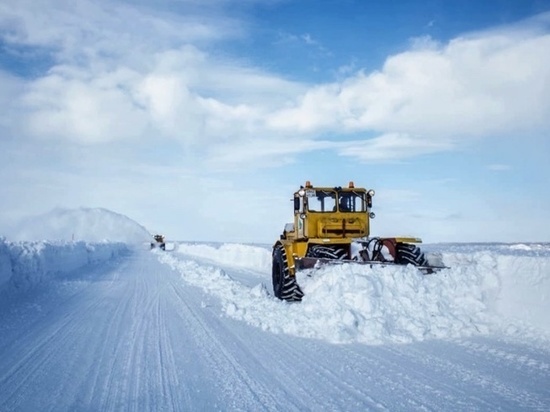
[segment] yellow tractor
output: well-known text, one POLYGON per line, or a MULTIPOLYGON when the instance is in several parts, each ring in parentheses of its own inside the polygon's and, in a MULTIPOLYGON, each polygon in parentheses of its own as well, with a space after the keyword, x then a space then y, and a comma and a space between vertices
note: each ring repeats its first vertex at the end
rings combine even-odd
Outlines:
POLYGON ((151 242, 150 247, 151 245, 151 249, 158 247, 163 250, 167 249, 166 248, 166 245, 164 236, 157 234, 158 235, 154 235, 154 242, 151 242))
POLYGON ((444 267, 429 264, 424 254, 416 244, 421 242, 420 238, 404 237, 386 238, 370 237, 370 220, 376 216, 371 210, 374 191, 355 187, 353 182, 349 182, 348 187, 314 187, 308 180, 305 185, 300 187, 294 194, 293 200, 294 210, 294 222, 286 224, 280 238, 273 246, 272 278, 274 294, 277 298, 288 301, 301 301, 304 294, 296 279, 296 272, 302 269, 314 268, 321 264, 330 264, 351 262, 364 264, 401 265, 411 264, 418 267, 423 273, 431 273, 444 267))

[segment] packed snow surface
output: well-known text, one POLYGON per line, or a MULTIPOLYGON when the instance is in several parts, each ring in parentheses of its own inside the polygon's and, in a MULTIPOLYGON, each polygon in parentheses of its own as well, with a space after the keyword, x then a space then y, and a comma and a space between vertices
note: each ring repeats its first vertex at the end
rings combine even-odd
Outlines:
POLYGON ((167 252, 136 241, 142 232, 125 217, 113 214, 99 226, 94 214, 84 209, 75 214, 88 238, 97 240, 111 228, 132 242, 53 240, 73 226, 73 219, 44 221, 54 234, 32 242, 0 239, 0 410, 168 410, 265 410, 269 411, 338 410, 550 410, 550 322, 550 244, 438 244, 422 246, 427 253, 438 254, 449 268, 432 275, 422 275, 413 267, 372 267, 350 264, 331 265, 297 274, 305 296, 301 303, 289 303, 273 298, 271 283, 271 246, 263 245, 168 242, 167 252))

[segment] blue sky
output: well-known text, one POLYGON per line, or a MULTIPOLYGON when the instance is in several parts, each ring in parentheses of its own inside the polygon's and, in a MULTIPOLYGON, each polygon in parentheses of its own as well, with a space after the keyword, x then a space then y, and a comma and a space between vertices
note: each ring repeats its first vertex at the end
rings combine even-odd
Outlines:
POLYGON ((0 196, 4 205, 0 220, 0 235, 8 236, 19 219, 61 207, 104 207, 133 218, 151 230, 175 239, 272 243, 292 216, 290 196, 306 180, 325 186, 343 185, 350 181, 376 190, 373 236, 415 235, 429 242, 466 241, 550 241, 549 201, 550 103, 550 1, 508 0, 480 1, 383 1, 173 0, 128 2, 100 0, 0 2, 0 149, 0 196))

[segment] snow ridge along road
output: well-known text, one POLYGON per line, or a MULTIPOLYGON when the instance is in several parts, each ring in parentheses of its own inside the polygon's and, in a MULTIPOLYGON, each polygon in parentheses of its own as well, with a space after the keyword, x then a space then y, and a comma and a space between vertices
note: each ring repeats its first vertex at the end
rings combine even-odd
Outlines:
POLYGON ((234 257, 246 247, 250 260, 231 259, 228 247, 200 246, 211 253, 201 256, 183 243, 176 252, 135 250, 132 254, 66 274, 26 293, 6 295, 0 306, 0 410, 170 410, 239 410, 296 411, 313 410, 548 410, 550 403, 550 353, 544 333, 529 332, 523 340, 518 333, 506 333, 512 323, 499 321, 499 313, 489 291, 497 295, 504 286, 498 272, 487 272, 481 281, 473 269, 458 269, 471 285, 469 297, 462 282, 447 276, 430 285, 406 270, 377 273, 379 280, 345 267, 339 284, 334 274, 320 272, 320 278, 303 279, 310 301, 295 305, 273 299, 270 293, 269 249, 250 246, 233 246, 234 257), (428 297, 434 293, 438 299, 451 297, 452 283, 460 298, 443 303, 428 297), (370 297, 370 304, 358 298, 359 288, 370 297), (473 309, 460 309, 460 303, 473 305, 473 309), (406 326, 399 318, 403 317, 415 326, 406 326), (345 295, 347 304, 335 305, 345 295), (426 304, 412 299, 432 299, 426 304), (405 293, 400 304, 397 292, 405 293), (327 301, 330 291, 336 299, 327 301), (437 326, 438 332, 428 330, 437 326))

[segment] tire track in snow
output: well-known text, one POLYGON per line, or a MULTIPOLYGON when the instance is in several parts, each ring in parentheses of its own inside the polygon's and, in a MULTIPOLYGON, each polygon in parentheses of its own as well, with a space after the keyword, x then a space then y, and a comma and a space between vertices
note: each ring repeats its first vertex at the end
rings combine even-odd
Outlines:
POLYGON ((165 273, 158 273, 158 265, 146 255, 135 255, 122 272, 120 292, 114 296, 118 301, 117 308, 113 311, 104 336, 101 354, 94 368, 93 384, 85 398, 89 401, 84 405, 86 409, 107 410, 178 410, 182 407, 187 411, 185 398, 187 391, 179 386, 177 370, 174 363, 173 346, 166 322, 166 294, 160 277, 165 273))
MULTIPOLYGON (((96 347, 85 382, 91 383, 85 386, 76 398, 78 399, 76 407, 84 406, 85 407, 97 403, 108 409, 102 394, 108 393, 115 380, 113 373, 115 366, 118 362, 124 341, 122 334, 125 316, 124 315, 128 310, 130 299, 118 299, 115 309, 112 313, 111 320, 100 332, 98 340, 105 343, 96 347), (115 342, 114 346, 107 344, 115 342)), ((119 271, 115 271, 116 275, 108 288, 112 288, 115 286, 114 281, 118 279, 119 271)))
POLYGON ((137 276, 125 285, 132 288, 127 288, 126 293, 118 297, 124 304, 124 310, 116 313, 121 314, 118 320, 118 324, 121 329, 118 335, 113 336, 114 339, 107 341, 105 347, 112 351, 110 355, 107 353, 107 363, 110 365, 106 368, 101 366, 99 370, 105 372, 107 369, 107 375, 103 380, 102 390, 98 401, 101 410, 114 410, 122 406, 129 386, 129 365, 131 361, 128 349, 133 349, 132 344, 135 344, 135 338, 129 335, 134 332, 134 328, 128 325, 133 325, 136 319, 143 320, 140 318, 136 318, 136 308, 139 304, 138 302, 141 297, 144 283, 141 277, 137 276))
POLYGON ((179 381, 174 369, 175 362, 172 342, 166 322, 166 301, 159 299, 157 311, 159 328, 158 341, 158 346, 157 351, 161 374, 160 378, 163 397, 169 400, 170 410, 175 411, 180 410, 177 399, 174 395, 173 390, 179 387, 179 381))
MULTIPOLYGON (((56 305, 43 316, 43 324, 36 322, 31 329, 27 329, 24 334, 20 334, 13 344, 16 349, 9 350, 15 363, 0 379, 0 385, 3 389, 4 397, 10 390, 11 392, 5 402, 8 406, 11 400, 16 399, 15 407, 22 400, 18 395, 21 391, 28 392, 34 390, 26 386, 29 381, 44 380, 46 385, 51 386, 54 392, 48 395, 52 397, 62 393, 62 388, 54 385, 50 375, 59 373, 60 365, 70 364, 75 365, 77 361, 75 358, 67 358, 67 348, 77 348, 78 337, 88 332, 78 321, 82 313, 92 312, 103 303, 101 299, 90 300, 85 299, 91 283, 83 289, 56 305), (83 311, 59 311, 65 306, 71 306, 77 301, 81 302, 79 308, 83 311), (52 369, 49 365, 56 365, 52 369)), ((74 370, 67 366, 66 370, 74 370)))
POLYGON ((148 346, 148 341, 153 337, 158 337, 158 325, 155 321, 156 305, 159 298, 158 293, 158 288, 151 284, 157 275, 152 275, 152 279, 147 279, 148 273, 135 273, 137 279, 135 293, 132 294, 132 303, 128 317, 131 323, 127 339, 128 344, 124 349, 121 370, 121 380, 112 394, 114 405, 124 405, 125 409, 134 411, 154 409, 155 405, 151 398, 153 391, 145 390, 152 386, 149 375, 157 372, 159 364, 151 361, 157 357, 148 350, 156 350, 156 344, 148 346))
MULTIPOLYGON (((277 382, 280 386, 290 381, 288 393, 295 393, 299 390, 300 394, 295 402, 296 406, 302 404, 306 409, 316 405, 320 408, 330 407, 341 410, 355 410, 355 406, 351 408, 340 399, 350 400, 350 395, 359 407, 385 410, 384 405, 371 397, 365 391, 353 385, 352 381, 343 382, 343 379, 332 372, 330 366, 322 367, 323 360, 309 356, 307 351, 299 351, 288 343, 289 336, 285 334, 284 339, 276 335, 267 334, 273 338, 285 349, 280 352, 271 341, 267 346, 278 351, 276 355, 272 353, 263 353, 268 357, 279 357, 285 360, 277 365, 277 369, 282 369, 282 374, 278 371, 280 378, 277 382), (304 385, 303 374, 305 370, 310 378, 313 371, 317 377, 316 384, 323 388, 323 394, 314 389, 315 396, 311 396, 312 390, 311 386, 304 385), (326 396, 327 391, 332 396, 326 396)), ((219 266, 215 269, 209 260, 204 268, 194 257, 193 260, 176 266, 178 271, 183 269, 187 271, 183 277, 187 281, 189 275, 193 284, 210 284, 212 275, 219 279, 218 271, 229 274, 231 271, 219 266), (201 272, 205 280, 196 281, 196 276, 190 273, 194 271, 201 272)), ((219 285, 213 286, 213 290, 208 289, 208 293, 221 297, 225 295, 219 285)), ((236 287, 237 291, 234 299, 238 299, 241 291, 243 295, 243 299, 247 299, 245 287, 236 287)), ((220 280, 225 283, 233 283, 233 275, 220 277, 220 280)), ((285 303, 277 301, 273 306, 287 309, 285 303)), ((167 261, 172 265, 171 259, 166 256, 161 256, 162 261, 167 261)), ((281 316, 284 316, 285 311, 281 311, 281 316)), ((269 373, 275 373, 272 369, 269 373)), ((230 288, 230 284, 225 286, 230 288)), ((261 347, 256 350, 260 351, 261 347)))
POLYGON ((417 368, 421 370, 431 370, 444 382, 456 382, 455 388, 460 386, 462 391, 471 399, 480 402, 486 402, 488 408, 496 403, 507 408, 516 409, 547 410, 550 400, 550 388, 541 398, 540 391, 534 393, 530 384, 529 390, 524 389, 521 384, 521 379, 512 379, 502 380, 496 370, 499 366, 497 362, 492 369, 477 366, 489 363, 486 356, 469 358, 468 353, 456 350, 459 345, 452 342, 438 342, 437 345, 419 345, 411 348, 407 348, 406 359, 413 360, 417 368), (411 352, 416 355, 411 357, 411 352))
MULTIPOLYGON (((283 360, 275 365, 266 373, 278 375, 279 379, 271 379, 270 391, 274 391, 273 387, 279 387, 278 391, 282 395, 276 399, 287 397, 291 393, 300 392, 293 404, 303 409, 315 409, 315 405, 320 409, 329 408, 340 410, 354 410, 356 407, 350 408, 346 404, 352 399, 358 407, 382 410, 386 409, 383 404, 369 396, 366 391, 353 384, 352 380, 343 379, 332 372, 329 366, 322 366, 324 360, 308 356, 309 351, 302 351, 286 342, 294 338, 286 335, 282 339, 280 335, 260 333, 266 337, 266 346, 270 350, 264 351, 264 345, 258 345, 253 349, 254 357, 261 359, 278 358, 283 360), (312 394, 311 385, 304 386, 303 370, 308 370, 309 379, 314 373, 318 378, 316 384, 321 390, 312 394)), ((187 270, 201 270, 200 266, 193 264, 185 266, 187 270)), ((240 340, 242 349, 249 346, 248 342, 240 340)), ((219 270, 228 274, 232 271, 218 266, 219 270)), ((212 267, 212 263, 208 261, 208 269, 212 267)), ((217 271, 209 269, 209 273, 217 271)), ((234 339, 239 339, 237 334, 234 339)), ((285 304, 281 301, 281 307, 285 304)), ((324 346, 330 348, 330 344, 324 346)), ((295 338, 299 340, 304 338, 295 338)))
POLYGON ((231 353, 226 349, 226 343, 219 340, 218 333, 214 333, 210 327, 188 302, 184 292, 180 286, 172 284, 173 291, 186 309, 185 312, 192 316, 182 316, 183 321, 190 323, 195 339, 202 344, 203 358, 209 365, 211 369, 217 376, 225 395, 232 404, 224 406, 230 409, 247 410, 258 410, 258 408, 265 410, 276 410, 277 401, 270 392, 269 388, 259 385, 255 380, 231 353), (239 399, 234 395, 239 393, 239 399))
POLYGON ((406 410, 410 409, 438 411, 452 405, 455 410, 482 409, 492 409, 493 405, 490 401, 479 399, 469 402, 470 395, 467 390, 462 390, 447 379, 441 379, 440 375, 434 372, 429 364, 419 367, 416 357, 411 357, 408 352, 410 345, 403 346, 404 352, 399 345, 388 345, 368 347, 354 346, 347 348, 355 360, 354 365, 363 365, 371 371, 375 371, 374 379, 368 379, 374 392, 386 393, 389 391, 394 394, 390 410, 406 410))
MULTIPOLYGON (((131 276, 135 278, 134 289, 127 292, 131 297, 131 302, 128 307, 125 341, 126 341, 119 364, 119 381, 116 388, 112 391, 110 405, 124 405, 124 409, 140 411, 164 409, 173 410, 191 410, 188 389, 181 385, 174 349, 174 341, 166 319, 168 302, 171 292, 169 288, 170 274, 159 270, 158 262, 147 253, 137 256, 131 267, 132 271, 131 276)), ((179 325, 169 324, 173 327, 179 325)))
POLYGON ((128 258, 115 272, 105 267, 100 280, 90 282, 79 292, 57 302, 49 300, 50 307, 44 307, 43 322, 33 322, 32 329, 13 328, 12 337, 6 339, 3 348, 10 356, 0 360, 0 410, 26 409, 109 410, 189 410, 189 397, 186 388, 179 385, 172 340, 166 319, 166 294, 162 295, 158 262, 147 255, 128 258))
MULTIPOLYGON (((383 401, 376 399, 368 393, 368 389, 364 387, 359 387, 354 375, 342 374, 334 370, 331 355, 333 345, 318 341, 297 337, 289 339, 287 336, 273 335, 270 344, 265 346, 277 351, 274 357, 282 360, 279 364, 277 370, 272 372, 277 374, 280 382, 291 382, 294 392, 299 388, 303 403, 313 410, 335 410, 342 411, 371 410, 389 410, 383 401), (304 382, 303 375, 304 370, 308 370, 308 379, 304 382), (311 393, 312 385, 316 388, 317 392, 311 393)), ((268 356, 267 352, 263 355, 268 356)))
MULTIPOLYGON (((328 404, 320 402, 310 387, 304 387, 303 383, 304 379, 303 369, 296 374, 296 369, 287 363, 286 343, 280 340, 279 336, 252 329, 259 334, 252 341, 244 338, 249 334, 240 334, 225 322, 239 326, 244 326, 240 322, 230 319, 221 318, 216 314, 209 314, 217 320, 215 325, 205 326, 209 337, 213 333, 225 336, 222 342, 218 336, 216 346, 221 345, 224 356, 237 371, 242 371, 246 374, 248 387, 252 391, 256 393, 261 406, 256 406, 255 409, 298 411, 324 409, 328 404), (228 352, 226 348, 238 348, 238 356, 228 352), (288 371, 293 373, 281 373, 281 371, 288 371), (253 376, 251 382, 249 376, 253 376), (223 333, 219 334, 222 329, 223 333)), ((233 380, 238 379, 243 373, 238 373, 233 380)), ((211 312, 206 307, 205 311, 211 312)), ((194 307, 198 307, 195 301, 194 307)), ((236 406, 239 410, 243 408, 236 406)))
POLYGON ((516 351, 511 350, 513 343, 509 342, 502 348, 496 347, 496 342, 492 341, 490 346, 481 342, 467 341, 458 341, 458 345, 464 347, 467 352, 473 355, 477 355, 485 358, 489 357, 493 359, 495 363, 504 363, 514 368, 519 372, 527 370, 529 374, 538 373, 540 378, 544 379, 548 377, 550 372, 550 364, 540 358, 547 358, 547 355, 541 351, 528 350, 528 348, 522 347, 516 351))

